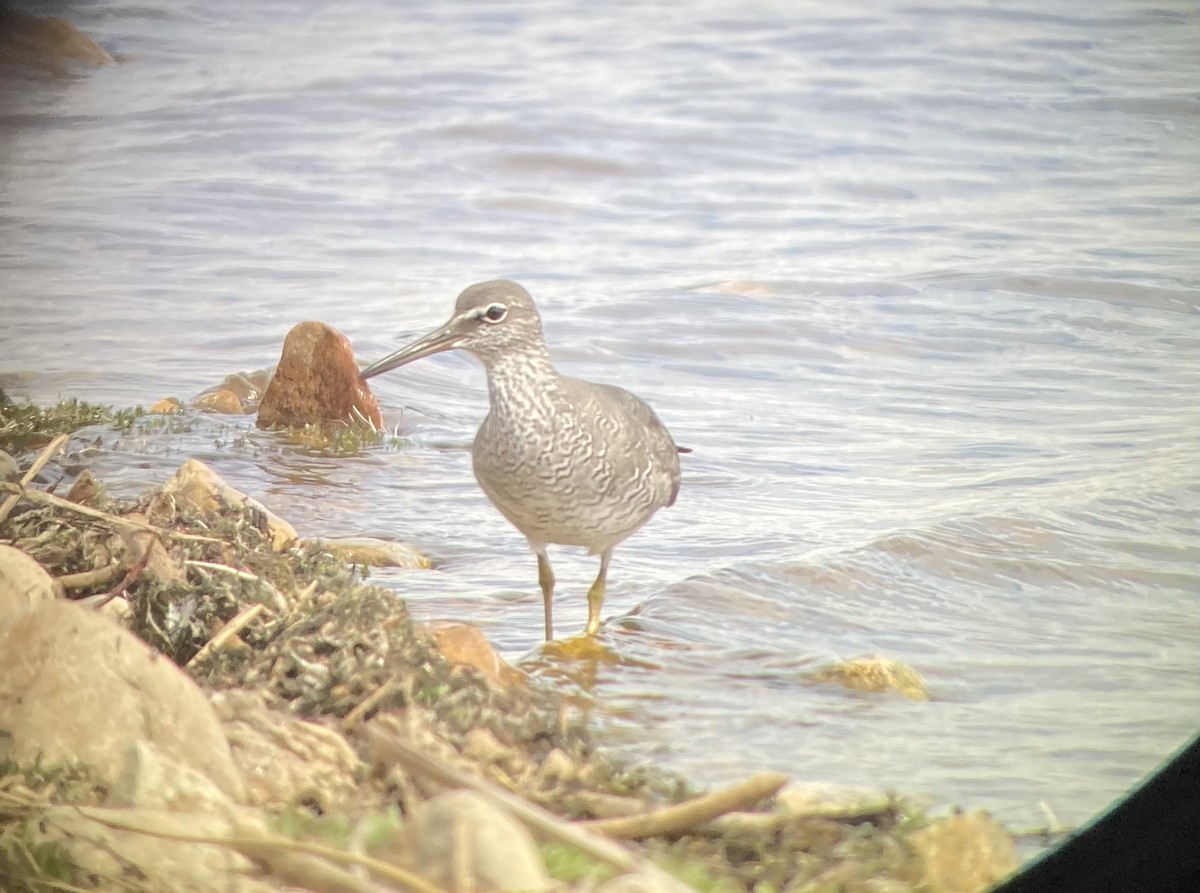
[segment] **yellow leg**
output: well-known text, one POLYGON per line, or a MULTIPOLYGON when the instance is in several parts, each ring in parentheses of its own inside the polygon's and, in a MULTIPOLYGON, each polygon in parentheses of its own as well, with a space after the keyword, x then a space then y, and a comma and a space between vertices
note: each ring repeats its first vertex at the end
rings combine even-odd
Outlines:
POLYGON ((545 637, 547 641, 553 640, 553 618, 552 605, 555 582, 555 578, 547 556, 544 552, 537 552, 539 584, 543 593, 544 609, 545 637))
POLYGON ((599 572, 588 592, 588 618, 586 634, 593 637, 599 631, 601 612, 605 594, 608 564, 613 551, 609 549, 601 553, 601 560, 599 572))

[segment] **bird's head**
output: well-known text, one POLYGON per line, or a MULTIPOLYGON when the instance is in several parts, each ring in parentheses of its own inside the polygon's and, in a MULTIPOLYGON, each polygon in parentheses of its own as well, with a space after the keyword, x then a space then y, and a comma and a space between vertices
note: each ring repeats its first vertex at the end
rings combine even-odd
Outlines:
POLYGON ((427 356, 452 349, 468 350, 486 364, 496 359, 543 343, 540 317, 530 295, 522 286, 507 280, 495 280, 469 286, 457 299, 454 314, 442 326, 364 369, 361 374, 364 380, 427 356))

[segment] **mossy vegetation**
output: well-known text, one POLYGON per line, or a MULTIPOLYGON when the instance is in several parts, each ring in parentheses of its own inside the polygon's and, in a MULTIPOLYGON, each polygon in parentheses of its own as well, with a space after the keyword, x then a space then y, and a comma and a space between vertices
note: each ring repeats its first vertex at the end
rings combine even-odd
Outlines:
POLYGON ((541 852, 543 859, 552 878, 567 884, 575 884, 583 882, 598 884, 612 877, 616 871, 611 867, 598 861, 593 857, 566 843, 552 842, 541 845, 541 852))
POLYGON ((285 429, 272 429, 280 431, 287 440, 309 454, 323 456, 342 456, 362 454, 368 447, 385 445, 394 447, 404 445, 405 440, 377 429, 364 420, 348 424, 322 425, 313 424, 285 429))
POLYGON ((147 415, 141 407, 118 409, 72 399, 62 401, 51 407, 40 407, 30 402, 0 402, 0 448, 12 453, 38 448, 48 443, 56 436, 63 433, 71 433, 88 426, 102 424, 109 425, 117 432, 126 432, 132 429, 136 421, 147 415))
POLYGON ((46 839, 38 827, 47 808, 54 804, 97 805, 106 795, 106 789, 94 780, 86 767, 78 764, 47 765, 40 762, 23 766, 9 760, 0 761, 0 889, 9 893, 39 893, 87 883, 87 879, 74 863, 68 851, 60 842, 46 839))

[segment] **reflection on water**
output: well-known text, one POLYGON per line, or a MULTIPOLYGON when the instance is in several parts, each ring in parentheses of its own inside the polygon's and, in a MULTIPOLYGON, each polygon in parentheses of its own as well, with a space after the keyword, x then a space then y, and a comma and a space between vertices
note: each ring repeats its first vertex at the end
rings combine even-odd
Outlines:
MULTIPOLYGON (((649 399, 689 454, 681 500, 618 550, 611 569, 604 642, 618 658, 579 675, 537 654, 542 616, 532 555, 476 489, 466 448, 486 406, 482 372, 468 357, 433 357, 379 383, 381 404, 406 439, 351 456, 321 456, 237 419, 167 434, 102 435, 120 449, 89 458, 118 491, 137 492, 195 454, 310 534, 367 534, 412 541, 438 559, 437 570, 379 573, 424 615, 475 619, 509 653, 565 689, 584 684, 623 747, 717 783, 760 767, 844 782, 882 784, 993 810, 1017 826, 1041 823, 1040 800, 1071 824, 1102 808, 1192 732, 1200 655, 1200 409, 1200 300, 1195 11, 1181 3, 857 5, 852 19, 819 3, 623 7, 545 0, 509 9, 471 1, 408 11, 355 0, 280 17, 268 6, 90 5, 77 22, 128 60, 71 81, 34 81, 6 94, 0 122, 0 243, 5 269, 0 357, 2 384, 47 401, 61 394, 129 404, 195 394, 236 370, 270 366, 292 324, 313 317, 342 328, 368 362, 443 319, 461 287, 500 275, 522 280, 540 302, 552 351, 565 372, 626 386, 649 399), (919 703, 812 683, 810 671, 829 661, 877 652, 913 664, 931 683, 932 701, 919 703)), ((562 632, 582 628, 594 559, 566 551, 556 559, 562 632)))

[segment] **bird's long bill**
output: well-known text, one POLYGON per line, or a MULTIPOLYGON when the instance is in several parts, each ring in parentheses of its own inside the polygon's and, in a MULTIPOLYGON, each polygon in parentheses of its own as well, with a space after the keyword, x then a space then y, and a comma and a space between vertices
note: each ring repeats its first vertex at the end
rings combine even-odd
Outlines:
POLYGON ((367 379, 424 357, 455 348, 461 339, 461 334, 454 329, 454 319, 446 324, 391 354, 363 369, 360 374, 363 379, 367 379))

